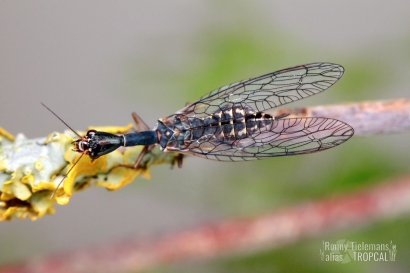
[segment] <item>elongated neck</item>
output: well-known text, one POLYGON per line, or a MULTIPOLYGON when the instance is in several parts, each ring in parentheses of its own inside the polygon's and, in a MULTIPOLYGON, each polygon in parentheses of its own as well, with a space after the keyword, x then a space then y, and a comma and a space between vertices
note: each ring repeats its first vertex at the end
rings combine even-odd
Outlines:
POLYGON ((157 133, 153 130, 148 130, 150 131, 145 131, 136 133, 132 133, 124 134, 124 146, 126 147, 130 146, 143 145, 149 145, 156 144, 158 141, 157 133))

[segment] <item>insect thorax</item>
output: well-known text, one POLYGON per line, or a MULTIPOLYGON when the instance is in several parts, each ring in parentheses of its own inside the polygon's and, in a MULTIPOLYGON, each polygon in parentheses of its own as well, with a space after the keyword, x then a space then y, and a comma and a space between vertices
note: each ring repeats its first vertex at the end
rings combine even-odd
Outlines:
POLYGON ((227 106, 214 112, 210 115, 203 117, 191 117, 181 114, 176 114, 158 121, 159 142, 162 150, 181 150, 190 149, 205 142, 217 144, 219 143, 232 144, 236 141, 243 139, 262 131, 266 131, 267 126, 272 124, 275 118, 270 115, 255 111, 251 108, 240 105, 235 105, 231 106, 227 106))

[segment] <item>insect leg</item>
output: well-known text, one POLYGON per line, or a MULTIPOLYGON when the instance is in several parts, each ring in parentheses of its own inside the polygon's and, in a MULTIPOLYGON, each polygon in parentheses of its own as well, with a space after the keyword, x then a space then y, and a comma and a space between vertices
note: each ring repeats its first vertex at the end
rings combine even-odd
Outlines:
MULTIPOLYGON (((134 112, 133 111, 132 116, 137 128, 137 132, 145 131, 149 130, 149 126, 134 112)), ((135 166, 132 168, 136 169, 141 161, 144 155, 148 152, 152 150, 155 146, 156 145, 148 145, 150 146, 145 146, 136 160, 133 166, 135 166)))
POLYGON ((134 112, 133 111, 132 116, 133 118, 137 128, 137 132, 145 131, 149 130, 149 126, 134 112))
POLYGON ((155 146, 153 145, 146 145, 148 146, 144 146, 144 147, 137 158, 134 164, 133 165, 121 164, 118 165, 111 168, 109 172, 110 172, 114 169, 119 167, 123 167, 133 169, 138 169, 140 163, 144 156, 147 152, 153 148, 149 146, 155 146))
POLYGON ((175 159, 172 161, 171 166, 171 170, 176 162, 178 167, 178 168, 182 168, 182 164, 184 155, 182 154, 178 154, 177 158, 176 156, 175 159))

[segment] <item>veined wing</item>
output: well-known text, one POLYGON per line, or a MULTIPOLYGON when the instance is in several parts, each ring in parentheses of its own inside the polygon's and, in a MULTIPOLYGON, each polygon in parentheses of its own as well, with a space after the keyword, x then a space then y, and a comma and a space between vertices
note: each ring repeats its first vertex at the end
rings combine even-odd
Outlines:
POLYGON ((199 118, 211 115, 217 111, 231 107, 234 105, 241 105, 243 108, 248 107, 252 108, 255 112, 259 112, 311 96, 321 92, 327 89, 340 79, 343 74, 344 69, 341 65, 329 63, 311 63, 274 72, 228 85, 215 90, 193 103, 176 112, 176 114, 182 114, 188 117, 197 117, 199 118))
POLYGON ((261 159, 268 157, 304 154, 316 152, 328 149, 336 146, 348 140, 354 134, 354 130, 350 125, 338 120, 327 118, 292 118, 275 120, 269 125, 259 129, 258 131, 247 137, 239 139, 234 139, 230 141, 226 139, 219 139, 211 134, 186 144, 182 149, 169 149, 169 151, 176 151, 185 154, 197 156, 220 161, 243 161, 261 159))

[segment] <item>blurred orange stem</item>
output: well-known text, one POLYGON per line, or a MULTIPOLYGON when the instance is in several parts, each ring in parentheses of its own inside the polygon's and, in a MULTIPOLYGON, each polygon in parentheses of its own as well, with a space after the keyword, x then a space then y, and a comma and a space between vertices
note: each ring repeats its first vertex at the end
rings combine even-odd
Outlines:
POLYGON ((32 259, 15 266, 2 267, 1 273, 16 273, 31 272, 35 273, 90 272, 119 272, 145 270, 151 267, 176 262, 181 262, 192 259, 202 259, 216 256, 225 253, 249 252, 266 248, 274 248, 285 244, 289 244, 303 238, 321 235, 330 231, 394 217, 410 212, 410 175, 360 192, 302 204, 252 218, 231 220, 224 221, 157 237, 150 240, 145 240, 137 237, 103 246, 96 246, 88 249, 69 252, 42 258, 32 259))

